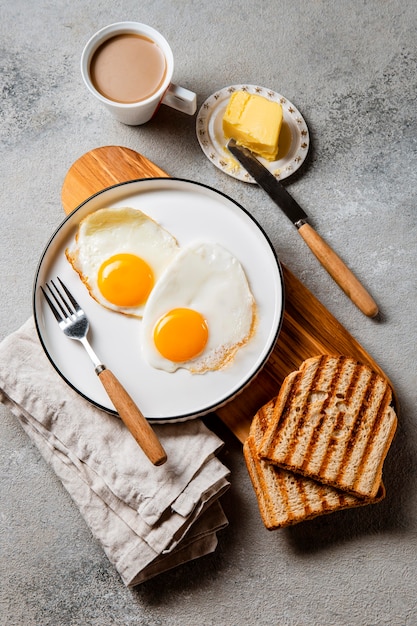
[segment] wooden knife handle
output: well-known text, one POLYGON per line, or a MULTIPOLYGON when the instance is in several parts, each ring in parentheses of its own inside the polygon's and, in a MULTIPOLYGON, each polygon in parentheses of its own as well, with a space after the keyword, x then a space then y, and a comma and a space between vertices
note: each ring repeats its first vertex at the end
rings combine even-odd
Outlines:
POLYGON ((155 465, 161 465, 167 461, 167 455, 149 423, 140 411, 130 396, 118 380, 110 370, 105 368, 100 371, 98 375, 108 395, 122 420, 139 445, 150 460, 155 465))
POLYGON ((370 295, 351 271, 340 258, 332 249, 308 223, 305 223, 297 229, 304 240, 323 266, 345 293, 360 310, 366 315, 370 317, 375 317, 378 313, 378 306, 370 295))

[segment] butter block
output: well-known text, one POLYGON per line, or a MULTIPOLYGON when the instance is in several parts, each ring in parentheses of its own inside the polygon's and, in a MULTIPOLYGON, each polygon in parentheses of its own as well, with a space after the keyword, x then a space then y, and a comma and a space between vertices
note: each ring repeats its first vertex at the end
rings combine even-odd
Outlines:
POLYGON ((252 94, 242 91, 234 91, 231 96, 222 120, 223 130, 226 139, 234 138, 237 143, 246 147, 258 155, 270 161, 276 160, 278 152, 278 142, 283 120, 282 105, 257 94, 252 94))

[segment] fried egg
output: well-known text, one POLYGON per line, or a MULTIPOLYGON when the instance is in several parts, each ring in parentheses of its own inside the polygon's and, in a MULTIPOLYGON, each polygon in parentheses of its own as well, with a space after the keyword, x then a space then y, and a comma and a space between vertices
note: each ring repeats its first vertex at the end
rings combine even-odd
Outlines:
POLYGON ((72 247, 66 250, 67 259, 78 273, 93 298, 106 308, 125 314, 137 317, 142 317, 146 302, 156 283, 166 267, 174 258, 179 249, 176 239, 156 222, 137 208, 103 208, 89 215, 81 221, 72 247))
POLYGON ((238 349, 246 344, 255 331, 256 305, 244 271, 237 258, 219 244, 200 241, 190 244, 182 249, 160 278, 148 300, 143 316, 141 332, 143 356, 152 367, 172 372, 184 367, 192 373, 201 373, 222 368, 232 361, 238 349))

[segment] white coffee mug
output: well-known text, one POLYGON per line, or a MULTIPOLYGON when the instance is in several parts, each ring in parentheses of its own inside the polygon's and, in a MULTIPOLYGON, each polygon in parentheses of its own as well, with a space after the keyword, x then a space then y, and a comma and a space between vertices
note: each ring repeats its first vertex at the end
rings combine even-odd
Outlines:
POLYGON ((150 26, 134 22, 120 22, 106 26, 93 35, 87 43, 81 57, 81 71, 84 82, 89 90, 110 112, 119 121, 128 125, 138 125, 146 123, 153 117, 160 105, 164 104, 187 114, 192 115, 196 112, 197 100, 195 93, 184 88, 171 83, 174 67, 173 53, 166 39, 156 30, 150 26), (101 45, 110 38, 126 34, 140 35, 156 43, 162 51, 165 57, 166 65, 165 75, 159 88, 147 98, 137 102, 125 103, 110 99, 98 91, 92 81, 90 73, 90 65, 94 54, 101 45))

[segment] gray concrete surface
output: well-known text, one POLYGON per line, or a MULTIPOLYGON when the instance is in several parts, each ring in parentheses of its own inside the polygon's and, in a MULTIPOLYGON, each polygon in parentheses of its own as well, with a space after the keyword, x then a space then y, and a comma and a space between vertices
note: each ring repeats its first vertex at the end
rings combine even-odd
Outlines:
POLYGON ((417 16, 414 1, 380 0, 341 2, 325 0, 228 0, 155 0, 149 1, 1 0, 0 126, 1 158, 1 242, 0 275, 1 339, 17 328, 31 315, 31 287, 36 264, 49 236, 61 220, 60 189, 68 167, 83 153, 100 145, 119 144, 141 152, 173 175, 205 183, 223 191, 251 210, 269 235, 282 261, 298 276, 378 362, 394 382, 402 407, 399 429, 385 466, 386 500, 378 506, 334 514, 274 534, 264 530, 243 461, 240 445, 214 417, 209 423, 226 441, 223 459, 232 471, 232 488, 222 501, 230 521, 214 554, 179 568, 132 590, 126 589, 87 529, 71 499, 7 410, 0 406, 1 582, 0 623, 5 626, 210 625, 306 626, 311 625, 412 625, 417 623, 417 409, 416 345, 417 325, 417 220, 416 205, 417 171, 416 38, 417 16), (211 94, 224 86, 243 82, 267 86, 287 96, 303 113, 311 133, 312 150, 301 174, 288 181, 288 187, 309 213, 316 227, 340 253, 377 299, 383 313, 380 322, 366 319, 324 273, 293 228, 260 189, 232 179, 215 168, 200 151, 195 132, 195 119, 163 107, 152 124, 132 129, 113 121, 87 92, 80 78, 79 57, 90 34, 106 24, 127 19, 145 22, 158 28, 170 40, 176 60, 174 80, 197 91, 199 105, 211 94))

